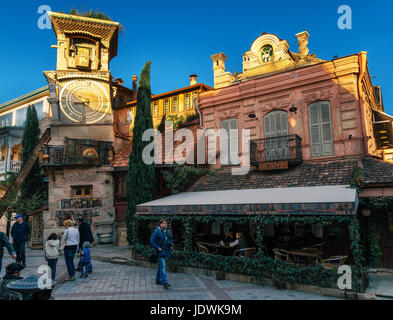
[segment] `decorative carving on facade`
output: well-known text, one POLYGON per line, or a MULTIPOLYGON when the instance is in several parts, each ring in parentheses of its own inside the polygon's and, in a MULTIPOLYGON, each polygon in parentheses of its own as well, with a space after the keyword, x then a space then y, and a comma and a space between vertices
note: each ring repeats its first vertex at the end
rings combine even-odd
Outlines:
POLYGON ((102 198, 72 198, 70 199, 62 199, 61 202, 61 209, 65 209, 74 208, 78 209, 83 208, 91 208, 102 207, 102 198))

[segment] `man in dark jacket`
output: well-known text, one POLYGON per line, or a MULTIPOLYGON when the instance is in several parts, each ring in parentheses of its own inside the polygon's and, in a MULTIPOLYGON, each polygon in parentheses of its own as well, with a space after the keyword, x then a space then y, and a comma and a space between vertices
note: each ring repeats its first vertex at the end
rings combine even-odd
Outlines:
POLYGON ((156 284, 162 284, 166 290, 170 286, 167 281, 166 268, 166 263, 165 259, 171 255, 171 251, 174 247, 174 245, 171 233, 167 228, 167 222, 162 219, 150 238, 150 243, 153 247, 155 249, 158 260, 158 264, 159 264, 156 277, 156 284))
POLYGON ((13 243, 16 253, 17 257, 16 258, 16 262, 20 263, 25 267, 26 263, 25 254, 25 246, 29 236, 30 232, 30 228, 29 224, 25 221, 24 222, 23 217, 20 213, 16 217, 16 221, 13 225, 11 232, 11 235, 13 239, 13 243))
POLYGON ((3 248, 6 247, 9 253, 12 257, 14 260, 16 257, 16 253, 14 249, 10 243, 6 235, 2 232, 0 232, 0 273, 2 269, 2 260, 4 253, 4 252, 3 248))
MULTIPOLYGON (((84 243, 88 241, 91 245, 94 241, 94 237, 93 237, 90 224, 82 218, 78 218, 77 220, 77 224, 80 225, 78 229, 80 238, 79 249, 81 249, 82 248, 84 243)), ((76 271, 82 271, 82 267, 83 263, 82 259, 80 259, 76 271)), ((91 260, 88 264, 88 272, 92 274, 92 267, 91 260)))
POLYGON ((0 282, 0 300, 9 300, 10 298, 10 293, 8 287, 7 289, 7 285, 11 282, 18 280, 22 280, 24 278, 22 277, 21 276, 21 272, 24 268, 22 264, 15 262, 13 262, 6 267, 6 273, 2 280, 0 282))

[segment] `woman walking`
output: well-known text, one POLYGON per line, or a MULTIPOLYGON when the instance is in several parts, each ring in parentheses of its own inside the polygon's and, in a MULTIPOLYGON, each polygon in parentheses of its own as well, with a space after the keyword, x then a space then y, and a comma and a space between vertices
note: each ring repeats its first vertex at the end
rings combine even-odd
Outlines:
POLYGON ((79 231, 73 227, 74 223, 72 220, 67 220, 63 222, 66 229, 63 235, 62 242, 62 247, 64 247, 64 253, 65 261, 69 277, 66 281, 75 281, 75 271, 74 258, 78 248, 79 242, 79 231))
POLYGON ((51 277, 53 281, 54 279, 55 281, 57 260, 59 255, 59 248, 60 242, 57 238, 57 235, 53 232, 48 238, 45 245, 45 255, 48 265, 51 269, 51 277))

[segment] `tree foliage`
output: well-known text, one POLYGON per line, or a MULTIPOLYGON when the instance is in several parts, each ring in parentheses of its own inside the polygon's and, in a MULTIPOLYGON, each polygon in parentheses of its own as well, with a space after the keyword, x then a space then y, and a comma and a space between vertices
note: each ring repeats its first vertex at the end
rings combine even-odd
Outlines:
POLYGON ((134 236, 133 220, 136 210, 136 205, 152 200, 154 191, 155 166, 154 163, 150 164, 146 164, 142 159, 143 149, 152 141, 142 141, 142 137, 145 130, 153 128, 151 109, 150 67, 151 62, 146 62, 140 76, 137 99, 137 107, 133 132, 132 149, 129 160, 129 165, 126 184, 127 194, 127 203, 128 207, 127 214, 127 227, 128 241, 131 243, 134 236))
MULTIPOLYGON (((19 212, 24 213, 34 210, 40 207, 41 205, 37 199, 41 199, 41 202, 47 198, 47 185, 43 180, 44 176, 40 168, 38 159, 37 159, 24 181, 21 187, 21 197, 19 201, 20 203, 35 199, 31 206, 20 208, 19 212)), ((39 141, 40 134, 39 123, 36 110, 34 106, 32 106, 27 108, 27 114, 22 143, 23 152, 22 155, 22 166, 24 166, 33 150, 39 141)))

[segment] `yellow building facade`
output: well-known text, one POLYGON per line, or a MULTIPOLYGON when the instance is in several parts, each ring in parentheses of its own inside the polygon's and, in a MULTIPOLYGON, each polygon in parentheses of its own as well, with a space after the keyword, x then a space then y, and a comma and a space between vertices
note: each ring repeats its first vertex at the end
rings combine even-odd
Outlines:
MULTIPOLYGON (((190 85, 186 87, 156 95, 152 95, 151 100, 151 111, 153 122, 153 127, 157 129, 163 120, 171 120, 175 122, 180 121, 184 121, 188 118, 197 114, 196 107, 199 93, 214 89, 213 88, 202 83, 197 83, 197 75, 190 75, 190 85)), ((130 129, 132 130, 134 123, 133 119, 135 119, 137 106, 137 99, 128 103, 128 109, 127 116, 132 119, 130 129)))

